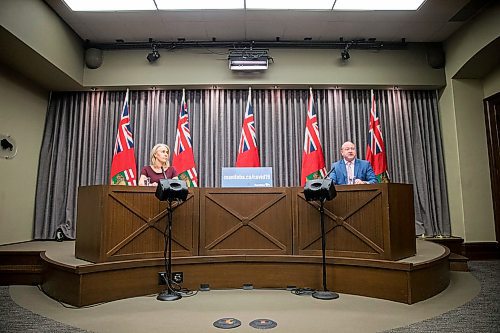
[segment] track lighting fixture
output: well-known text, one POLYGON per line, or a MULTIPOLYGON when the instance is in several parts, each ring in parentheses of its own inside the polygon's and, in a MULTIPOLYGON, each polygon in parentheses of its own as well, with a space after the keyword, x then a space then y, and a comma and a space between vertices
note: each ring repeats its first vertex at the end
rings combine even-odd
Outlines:
POLYGON ((349 47, 354 43, 350 42, 346 44, 344 49, 341 52, 341 58, 343 61, 347 61, 350 57, 349 51, 349 47))
POLYGON ((341 57, 343 61, 349 60, 350 56, 347 46, 345 49, 341 51, 341 57))
POLYGON ((152 52, 151 52, 147 55, 147 59, 150 63, 154 63, 156 61, 160 58, 160 55, 157 49, 157 48, 156 44, 153 44, 152 47, 152 52))

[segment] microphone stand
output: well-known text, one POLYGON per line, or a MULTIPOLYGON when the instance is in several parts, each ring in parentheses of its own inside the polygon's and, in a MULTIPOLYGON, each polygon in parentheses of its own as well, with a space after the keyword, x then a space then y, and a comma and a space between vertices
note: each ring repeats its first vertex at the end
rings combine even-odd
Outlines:
MULTIPOLYGON (((172 264, 171 260, 172 254, 172 222, 173 216, 172 218, 173 211, 172 204, 172 200, 168 200, 168 223, 166 229, 168 228, 168 239, 165 239, 165 248, 168 243, 168 261, 166 267, 166 276, 165 281, 167 286, 167 290, 163 291, 157 296, 157 300, 164 301, 174 301, 183 297, 180 294, 174 291, 172 287, 171 274, 171 268, 172 264)), ((164 252, 164 260, 166 260, 166 248, 164 252)))
POLYGON ((324 217, 324 199, 319 201, 320 205, 320 223, 321 227, 322 247, 322 277, 323 291, 315 291, 311 296, 318 299, 329 300, 339 298, 338 294, 334 292, 328 291, 327 287, 326 278, 326 242, 325 238, 324 217))
MULTIPOLYGON (((339 295, 337 293, 329 291, 327 288, 326 276, 327 278, 326 269, 326 242, 324 220, 324 203, 327 199, 323 198, 319 201, 320 206, 319 210, 320 214, 321 239, 322 249, 322 279, 323 291, 315 291, 311 296, 317 299, 330 300, 339 298, 339 295)), ((323 179, 326 179, 331 173, 335 171, 335 165, 333 164, 330 170, 323 179)))

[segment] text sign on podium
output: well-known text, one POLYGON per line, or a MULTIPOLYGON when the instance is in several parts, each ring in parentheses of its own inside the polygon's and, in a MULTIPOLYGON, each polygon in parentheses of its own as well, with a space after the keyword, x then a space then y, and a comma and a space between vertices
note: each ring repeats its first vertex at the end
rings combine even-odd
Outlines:
POLYGON ((233 167, 226 167, 222 169, 222 187, 273 187, 272 167, 245 167, 241 168, 233 167))

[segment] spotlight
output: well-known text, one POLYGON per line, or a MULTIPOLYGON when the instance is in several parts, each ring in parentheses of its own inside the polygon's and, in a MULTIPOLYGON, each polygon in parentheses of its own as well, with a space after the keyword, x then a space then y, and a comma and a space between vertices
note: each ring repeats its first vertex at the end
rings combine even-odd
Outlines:
POLYGON ((152 52, 147 55, 147 59, 151 64, 160 58, 160 55, 157 49, 156 45, 153 45, 152 48, 152 52))
POLYGON ((349 52, 347 48, 345 48, 345 49, 341 51, 341 57, 343 61, 349 60, 350 56, 349 52))

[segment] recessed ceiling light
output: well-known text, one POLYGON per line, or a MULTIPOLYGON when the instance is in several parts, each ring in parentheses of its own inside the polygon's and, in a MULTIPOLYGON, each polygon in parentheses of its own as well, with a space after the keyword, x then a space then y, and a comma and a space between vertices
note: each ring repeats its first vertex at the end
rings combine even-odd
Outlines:
POLYGON ((354 10, 352 11, 361 10, 417 10, 426 0, 363 0, 336 0, 333 10, 354 10))
POLYGON ((280 0, 246 0, 246 8, 249 9, 264 10, 262 9, 273 10, 331 10, 333 6, 334 0, 310 0, 306 1, 302 0, 290 0, 286 1, 280 0))
POLYGON ((157 10, 153 0, 105 0, 107 1, 99 0, 63 0, 71 10, 76 11, 123 11, 146 10, 157 10))
POLYGON ((244 0, 209 0, 211 1, 203 0, 155 0, 159 10, 195 10, 218 9, 244 9, 244 0))

